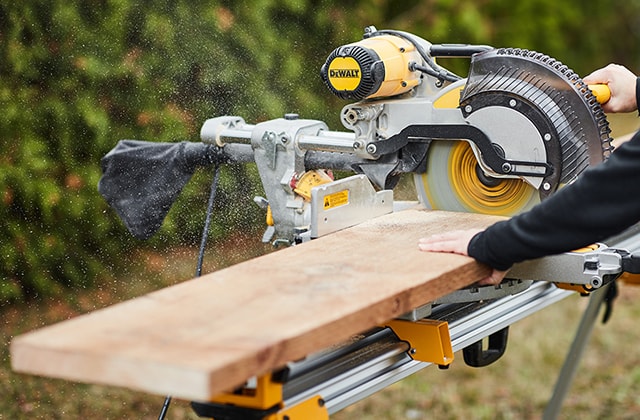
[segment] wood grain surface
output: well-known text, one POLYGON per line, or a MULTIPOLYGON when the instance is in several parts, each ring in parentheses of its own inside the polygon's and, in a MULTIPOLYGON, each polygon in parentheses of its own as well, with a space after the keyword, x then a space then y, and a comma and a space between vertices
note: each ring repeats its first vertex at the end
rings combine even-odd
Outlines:
POLYGON ((250 377, 268 372, 311 353, 339 343, 414 308, 472 283, 488 273, 488 269, 469 258, 451 254, 423 253, 416 248, 419 237, 449 230, 487 226, 500 218, 485 215, 411 209, 387 215, 301 245, 288 248, 94 312, 17 337, 11 344, 11 362, 15 371, 77 381, 125 387, 150 393, 203 401, 243 383, 250 377))

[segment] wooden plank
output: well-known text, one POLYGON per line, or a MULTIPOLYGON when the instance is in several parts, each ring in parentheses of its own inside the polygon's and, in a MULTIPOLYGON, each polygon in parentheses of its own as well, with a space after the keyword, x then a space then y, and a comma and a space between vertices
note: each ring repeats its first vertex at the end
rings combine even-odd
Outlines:
POLYGON ((417 248, 417 241, 422 236, 454 229, 488 226, 499 218, 484 215, 414 210, 391 214, 307 243, 276 252, 125 302, 17 337, 11 344, 11 362, 16 371, 85 382, 120 386, 152 393, 202 401, 241 384, 250 377, 268 372, 288 362, 333 345, 421 305, 472 283, 488 273, 488 269, 469 258, 451 254, 422 253, 417 248))

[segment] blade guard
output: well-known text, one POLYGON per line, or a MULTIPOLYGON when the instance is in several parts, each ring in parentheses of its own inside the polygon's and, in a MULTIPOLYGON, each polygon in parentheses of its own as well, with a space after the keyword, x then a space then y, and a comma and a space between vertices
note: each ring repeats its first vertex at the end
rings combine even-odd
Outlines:
POLYGON ((509 101, 514 98, 518 99, 519 110, 543 133, 548 160, 557 171, 553 181, 556 187, 571 182, 588 167, 600 163, 608 157, 612 150, 609 125, 601 106, 587 85, 570 69, 558 61, 540 53, 521 49, 503 48, 476 54, 472 59, 469 76, 461 97, 460 107, 466 117, 487 106, 510 106, 509 101))

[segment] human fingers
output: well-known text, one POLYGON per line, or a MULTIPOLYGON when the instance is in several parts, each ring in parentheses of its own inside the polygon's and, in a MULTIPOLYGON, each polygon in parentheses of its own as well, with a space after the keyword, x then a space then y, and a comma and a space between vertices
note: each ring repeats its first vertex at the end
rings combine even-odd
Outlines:
POLYGON ((583 78, 583 81, 588 84, 608 84, 620 78, 625 78, 623 77, 628 76, 629 73, 633 74, 625 67, 621 65, 613 63, 611 63, 606 66, 602 68, 596 70, 591 73, 583 78))
POLYGON ((423 242, 419 242, 418 247, 421 251, 432 252, 443 252, 454 253, 463 255, 467 255, 464 243, 462 243, 455 239, 450 240, 443 240, 423 242))
POLYGON ((425 237, 419 239, 419 243, 427 243, 454 240, 461 238, 472 237, 478 233, 482 231, 482 229, 468 229, 466 230, 456 230, 448 231, 443 233, 435 234, 425 237))
POLYGON ((492 269, 492 271, 489 276, 477 282, 478 285, 496 285, 500 284, 505 277, 508 271, 502 271, 494 269, 492 269))
POLYGON ((612 63, 607 66, 594 71, 587 76, 583 77, 583 81, 587 84, 607 84, 611 81, 612 63))
POLYGON ((637 76, 625 67, 617 64, 610 64, 605 67, 597 70, 584 78, 583 81, 588 84, 606 84, 609 88, 611 95, 610 99, 606 103, 602 104, 602 108, 606 113, 629 112, 636 110, 638 105, 636 101, 635 90, 637 76))
POLYGON ((460 231, 451 231, 443 233, 431 235, 431 236, 420 238, 419 241, 420 244, 429 244, 436 243, 445 242, 456 239, 460 235, 460 231))
POLYGON ((479 229, 472 229, 470 230, 452 231, 440 234, 433 235, 429 237, 421 238, 418 244, 419 249, 423 251, 436 252, 450 252, 468 256, 467 252, 468 244, 472 237, 480 231, 479 229))

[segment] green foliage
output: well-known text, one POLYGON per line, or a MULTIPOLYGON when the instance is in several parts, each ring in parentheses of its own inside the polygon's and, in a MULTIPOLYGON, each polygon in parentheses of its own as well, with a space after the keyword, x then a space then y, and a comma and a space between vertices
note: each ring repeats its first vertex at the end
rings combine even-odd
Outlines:
MULTIPOLYGON (((199 236, 211 177, 209 172, 198 173, 172 211, 160 234, 146 245, 133 241, 96 191, 101 159, 122 137, 161 141, 196 140, 203 120, 218 115, 242 115, 249 123, 277 117, 289 111, 327 122, 332 129, 340 129, 338 115, 343 103, 327 93, 318 76, 320 66, 334 47, 360 39, 365 25, 411 31, 435 43, 471 43, 530 48, 549 54, 583 74, 612 60, 639 70, 638 1, 616 0, 597 2, 538 0, 517 3, 510 0, 407 0, 290 0, 220 1, 96 0, 88 1, 38 0, 0 3, 0 231, 0 302, 59 292, 63 286, 85 287, 102 274, 122 265, 123 256, 140 246, 162 246, 175 240, 195 242, 199 236)), ((261 216, 250 201, 251 195, 261 192, 253 167, 224 169, 214 234, 228 235, 234 222, 244 229, 254 225, 261 216)), ((464 75, 465 63, 452 63, 453 69, 464 75)))
MULTIPOLYGON (((276 117, 291 110, 308 112, 323 109, 322 99, 311 92, 320 90, 317 71, 323 53, 302 42, 317 25, 307 2, 252 2, 251 7, 233 2, 94 1, 90 2, 36 1, 0 5, 0 96, 2 148, 0 173, 2 254, 0 301, 59 292, 61 285, 86 286, 106 268, 116 266, 139 244, 131 238, 95 190, 100 174, 99 161, 122 137, 164 141, 187 139, 196 140, 200 125, 207 117, 224 114, 241 114, 249 121, 276 117)), ((171 213, 163 232, 150 243, 158 247, 172 240, 196 241, 200 233, 210 176, 199 174, 171 213)), ((230 220, 249 227, 258 216, 249 197, 237 196, 236 190, 252 194, 256 178, 247 177, 245 168, 236 168, 225 176, 216 211, 222 214, 213 232, 227 235, 230 220)))

